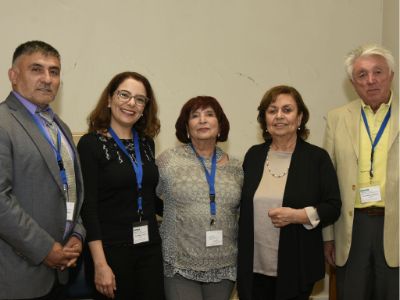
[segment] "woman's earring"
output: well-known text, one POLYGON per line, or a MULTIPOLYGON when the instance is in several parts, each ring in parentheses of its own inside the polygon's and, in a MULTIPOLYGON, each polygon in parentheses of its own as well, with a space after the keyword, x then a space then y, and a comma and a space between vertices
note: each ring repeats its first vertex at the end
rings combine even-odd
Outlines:
POLYGON ((188 140, 190 140, 190 136, 188 132, 187 135, 188 140))
POLYGON ((298 131, 299 130, 302 128, 298 127, 298 131))

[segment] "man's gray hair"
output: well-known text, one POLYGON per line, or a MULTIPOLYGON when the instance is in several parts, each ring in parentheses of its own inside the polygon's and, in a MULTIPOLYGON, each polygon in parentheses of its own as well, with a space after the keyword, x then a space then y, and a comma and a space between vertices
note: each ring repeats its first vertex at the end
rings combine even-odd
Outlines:
POLYGON ((364 45, 360 46, 348 53, 345 60, 345 67, 349 78, 353 81, 353 69, 354 63, 358 58, 368 56, 375 55, 382 56, 386 61, 389 67, 389 72, 394 72, 395 66, 394 58, 391 52, 387 49, 379 45, 375 44, 364 45))

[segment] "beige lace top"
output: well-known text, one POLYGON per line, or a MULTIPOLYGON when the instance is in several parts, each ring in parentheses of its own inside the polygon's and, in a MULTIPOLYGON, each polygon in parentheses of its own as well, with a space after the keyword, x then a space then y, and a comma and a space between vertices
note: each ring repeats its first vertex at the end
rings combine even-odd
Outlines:
MULTIPOLYGON (((223 279, 236 280, 236 272, 238 216, 243 174, 241 163, 236 159, 231 159, 226 163, 217 166, 215 182, 216 198, 216 225, 210 226, 210 210, 209 189, 203 167, 189 145, 183 145, 163 152, 156 160, 160 174, 160 178, 157 190, 158 196, 164 200, 164 216, 160 231, 163 243, 164 272, 166 276, 171 277, 177 273, 189 279, 204 282, 217 282, 223 279), (223 246, 206 247, 206 231, 212 229, 223 229, 223 246)), ((222 156, 223 151, 217 147, 217 159, 222 156)), ((206 166, 210 170, 211 160, 206 158, 206 166)))

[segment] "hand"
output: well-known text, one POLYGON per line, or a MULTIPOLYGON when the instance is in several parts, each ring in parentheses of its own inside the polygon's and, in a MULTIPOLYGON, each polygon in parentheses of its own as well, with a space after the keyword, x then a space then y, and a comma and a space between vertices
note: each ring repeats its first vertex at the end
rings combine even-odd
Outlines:
POLYGON ((58 268, 62 270, 64 270, 67 266, 70 260, 76 259, 80 256, 78 252, 67 251, 66 253, 63 248, 61 244, 57 242, 55 242, 51 250, 46 257, 43 262, 45 264, 51 268, 58 268))
POLYGON ((294 222, 295 218, 294 216, 296 210, 288 207, 277 207, 279 208, 274 208, 269 210, 268 213, 269 218, 270 217, 271 221, 275 227, 280 228, 288 225, 292 223, 296 223, 294 222))
POLYGON ((109 265, 106 264, 104 265, 95 266, 95 278, 94 280, 96 288, 100 293, 110 298, 114 299, 115 297, 114 291, 116 290, 116 284, 115 277, 112 270, 109 266, 109 265))
POLYGON ((324 242, 324 253, 326 262, 333 267, 335 267, 335 245, 333 239, 332 241, 328 241, 324 242))
POLYGON ((66 266, 67 267, 75 267, 76 265, 77 260, 79 256, 82 252, 82 244, 81 240, 77 237, 75 236, 71 236, 66 244, 64 245, 63 250, 67 253, 78 253, 78 257, 71 259, 66 266))

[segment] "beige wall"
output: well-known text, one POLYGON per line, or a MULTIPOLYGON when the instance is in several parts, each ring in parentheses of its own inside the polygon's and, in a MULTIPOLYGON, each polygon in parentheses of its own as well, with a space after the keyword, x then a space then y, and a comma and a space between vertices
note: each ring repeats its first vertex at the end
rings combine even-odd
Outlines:
POLYGON ((394 88, 397 94, 399 94, 399 75, 398 71, 399 53, 399 0, 383 0, 383 16, 382 39, 382 44, 392 51, 394 55, 397 64, 396 75, 394 81, 394 88))
POLYGON ((42 39, 54 45, 62 53, 63 73, 63 86, 54 107, 76 133, 86 130, 86 117, 94 105, 102 89, 115 73, 125 70, 135 70, 144 74, 151 80, 159 100, 162 131, 157 140, 158 152, 175 145, 174 124, 182 104, 191 97, 201 94, 213 95, 220 100, 231 122, 230 140, 223 146, 233 155, 242 157, 251 144, 261 142, 256 117, 256 108, 264 92, 273 85, 286 84, 295 86, 302 94, 311 112, 311 142, 321 145, 324 125, 323 117, 329 109, 344 103, 355 96, 347 82, 343 68, 343 58, 350 49, 362 43, 382 40, 382 0, 338 0, 332 1, 310 0, 259 1, 230 0, 216 1, 212 0, 194 1, 170 0, 166 1, 42 0, 31 1, 15 0, 3 0, 0 4, 0 19, 3 24, 0 28, 3 54, 0 58, 0 99, 8 95, 9 85, 6 73, 9 67, 12 53, 17 44, 29 39, 42 39))
MULTIPOLYGON (((329 110, 356 97, 344 75, 343 58, 349 50, 363 43, 372 42, 383 43, 395 52, 398 62, 398 0, 392 0, 219 0, 177 0, 117 1, 95 0, 38 0, 34 1, 12 0, 1 0, 0 5, 0 31, 2 50, 0 61, 0 99, 5 98, 10 89, 7 73, 13 51, 19 43, 33 39, 42 39, 52 44, 61 52, 63 84, 54 108, 69 125, 74 132, 86 131, 86 117, 94 106, 101 91, 113 75, 124 70, 135 70, 147 76, 152 83, 159 101, 162 130, 157 140, 157 153, 175 145, 174 124, 182 104, 191 97, 202 94, 215 96, 222 104, 231 123, 230 140, 222 146, 235 156, 241 158, 250 145, 261 142, 256 116, 256 110, 261 97, 268 88, 278 84, 294 85, 302 94, 311 112, 310 128, 311 132, 310 142, 321 145, 324 126, 324 117, 329 110)), ((326 295, 323 285, 316 299, 323 299, 326 295)))

